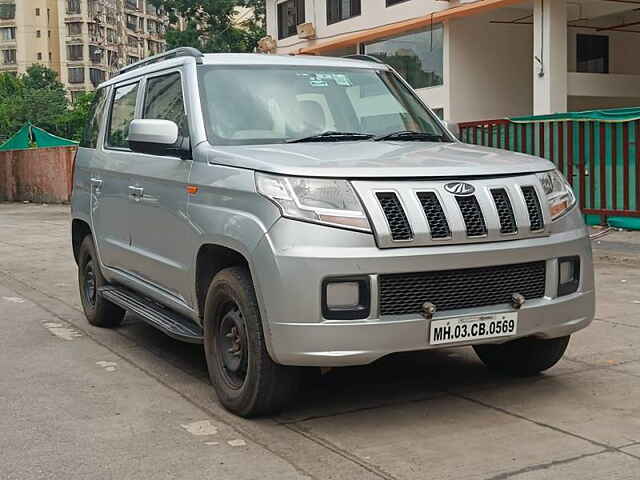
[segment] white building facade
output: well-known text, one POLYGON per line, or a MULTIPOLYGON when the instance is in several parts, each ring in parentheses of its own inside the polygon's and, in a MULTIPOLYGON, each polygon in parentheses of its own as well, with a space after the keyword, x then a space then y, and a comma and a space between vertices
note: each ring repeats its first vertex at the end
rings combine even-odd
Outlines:
POLYGON ((640 1, 593 0, 267 0, 267 33, 277 41, 277 53, 311 54, 337 56, 352 54, 372 55, 393 66, 440 116, 450 121, 461 122, 526 115, 607 108, 640 106, 640 62, 633 57, 640 47, 640 1), (298 35, 297 25, 306 24, 306 34, 298 35))

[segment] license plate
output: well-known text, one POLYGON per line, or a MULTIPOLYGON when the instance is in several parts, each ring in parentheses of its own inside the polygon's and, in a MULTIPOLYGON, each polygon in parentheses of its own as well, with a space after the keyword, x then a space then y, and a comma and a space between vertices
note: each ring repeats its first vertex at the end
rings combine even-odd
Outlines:
POLYGON ((517 330, 518 312, 500 314, 461 317, 432 321, 430 327, 430 345, 438 345, 470 341, 474 340, 511 336, 516 334, 517 330))

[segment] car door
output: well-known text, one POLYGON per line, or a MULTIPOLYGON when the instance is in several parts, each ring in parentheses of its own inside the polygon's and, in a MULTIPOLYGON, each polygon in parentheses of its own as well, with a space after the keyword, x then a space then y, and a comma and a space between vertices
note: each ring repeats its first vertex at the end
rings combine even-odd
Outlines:
MULTIPOLYGON (((131 231, 135 274, 147 282, 168 292, 186 303, 189 293, 188 271, 192 262, 193 252, 182 242, 191 227, 187 217, 187 184, 193 160, 170 155, 155 155, 140 153, 133 153, 131 184, 129 188, 134 199, 131 209, 131 231)), ((148 76, 145 83, 141 118, 175 121, 179 128, 179 142, 189 145, 189 130, 183 92, 183 80, 180 70, 172 70, 148 76)))
POLYGON ((131 245, 128 188, 130 182, 126 156, 128 152, 126 141, 129 123, 134 118, 137 104, 139 82, 135 81, 105 90, 105 104, 110 105, 104 117, 106 125, 102 131, 91 162, 91 172, 89 180, 91 184, 91 221, 101 263, 109 267, 126 271, 131 258, 131 245))

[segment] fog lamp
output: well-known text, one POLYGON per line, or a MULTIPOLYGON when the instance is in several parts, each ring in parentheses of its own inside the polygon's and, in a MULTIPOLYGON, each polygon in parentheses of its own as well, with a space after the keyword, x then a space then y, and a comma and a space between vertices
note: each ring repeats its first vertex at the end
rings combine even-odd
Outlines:
POLYGON ((580 257, 565 257, 558 260, 559 281, 558 286, 558 296, 568 295, 574 293, 578 290, 580 277, 580 257))
POLYGON ((336 319, 340 320, 353 319, 363 319, 369 317, 370 305, 370 294, 369 281, 368 277, 359 277, 357 278, 338 278, 328 279, 323 282, 322 293, 322 304, 323 316, 327 319, 336 319))

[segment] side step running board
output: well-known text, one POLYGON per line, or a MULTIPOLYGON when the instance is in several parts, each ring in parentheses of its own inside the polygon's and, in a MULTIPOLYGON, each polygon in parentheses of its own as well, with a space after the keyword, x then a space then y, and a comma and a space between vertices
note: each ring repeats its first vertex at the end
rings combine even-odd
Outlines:
POLYGON ((190 343, 203 344, 203 332, 202 328, 190 319, 163 307, 152 301, 138 295, 124 288, 112 286, 108 286, 99 288, 99 294, 112 303, 139 316, 146 322, 162 331, 173 338, 190 343))

